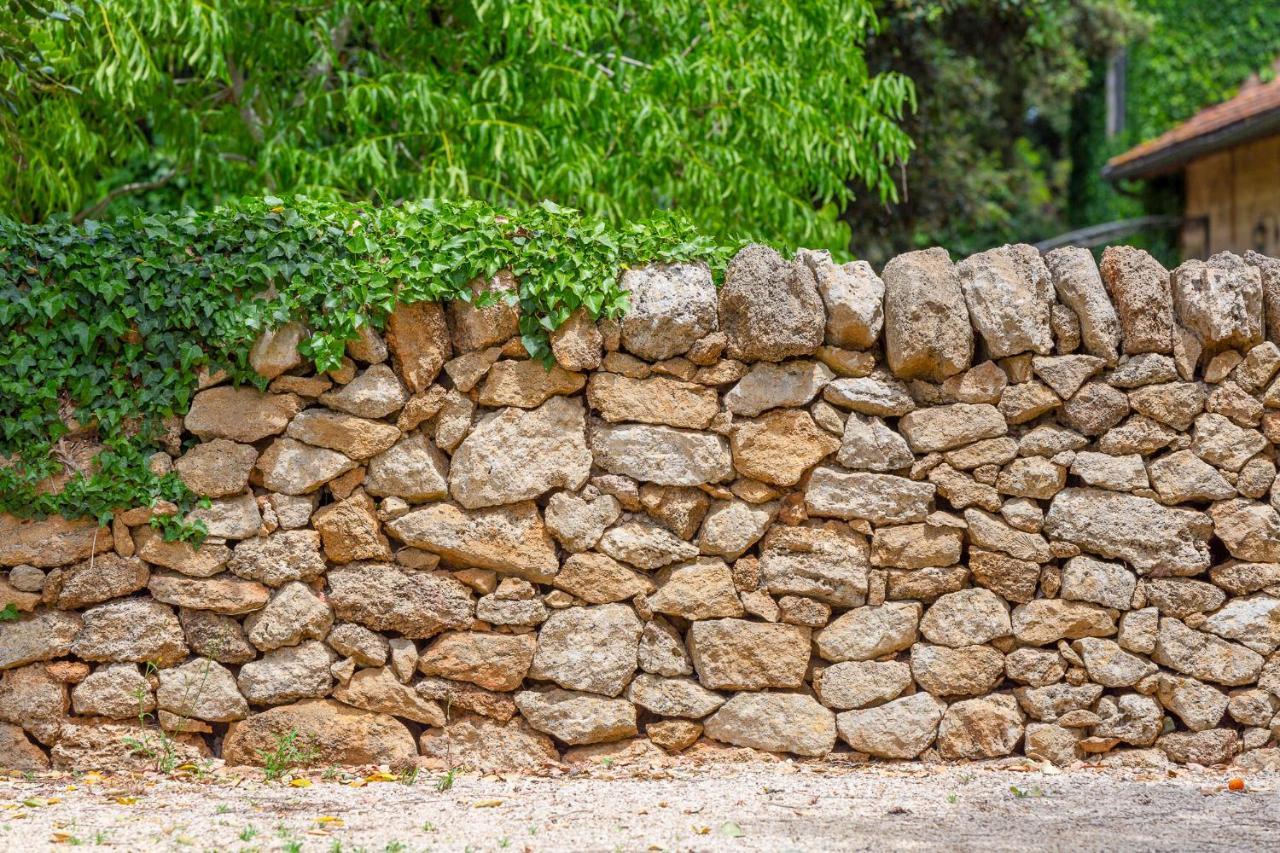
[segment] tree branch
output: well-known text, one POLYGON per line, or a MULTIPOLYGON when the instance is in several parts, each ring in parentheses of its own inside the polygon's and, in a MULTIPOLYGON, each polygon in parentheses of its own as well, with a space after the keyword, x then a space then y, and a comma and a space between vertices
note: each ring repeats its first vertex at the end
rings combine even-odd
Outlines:
POLYGON ((117 199, 123 196, 138 192, 144 192, 163 187, 184 170, 173 169, 153 180, 134 182, 122 185, 112 190, 101 199, 92 205, 81 210, 73 216, 71 220, 73 224, 80 224, 84 221, 98 215, 117 199))

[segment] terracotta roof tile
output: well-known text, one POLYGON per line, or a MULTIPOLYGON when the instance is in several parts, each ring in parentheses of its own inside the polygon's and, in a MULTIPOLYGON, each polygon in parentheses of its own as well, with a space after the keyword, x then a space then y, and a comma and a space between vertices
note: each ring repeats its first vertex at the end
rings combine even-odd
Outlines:
POLYGON ((1253 82, 1244 86, 1236 96, 1224 102, 1205 108, 1186 121, 1154 139, 1142 143, 1110 159, 1107 164, 1108 171, 1144 160, 1158 154, 1167 154, 1184 144, 1280 110, 1280 75, 1267 83, 1253 82))

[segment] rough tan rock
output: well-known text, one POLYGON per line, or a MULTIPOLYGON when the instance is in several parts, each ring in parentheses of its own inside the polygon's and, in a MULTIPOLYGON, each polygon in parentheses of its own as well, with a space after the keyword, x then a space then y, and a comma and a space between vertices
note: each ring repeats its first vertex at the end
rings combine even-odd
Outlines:
POLYGON ((792 486, 799 482, 805 472, 840 448, 840 440, 818 427, 808 412, 793 409, 771 411, 760 418, 737 423, 731 441, 734 467, 744 476, 780 486, 792 486))
POLYGON ((354 416, 322 408, 309 408, 298 414, 290 423, 286 433, 289 437, 308 444, 337 451, 353 459, 362 460, 388 449, 400 438, 400 430, 387 423, 354 416))
POLYGON ((723 560, 715 558, 699 558, 694 561, 664 569, 657 577, 657 589, 646 601, 650 610, 691 620, 734 617, 745 615, 728 566, 723 560))
POLYGON ((446 714, 439 704, 422 696, 410 686, 401 682, 387 666, 357 670, 347 683, 338 685, 333 692, 334 698, 349 705, 368 711, 385 714, 430 726, 440 726, 446 723, 446 714))
POLYGON ((459 352, 464 353, 500 344, 517 335, 519 315, 518 284, 509 270, 503 270, 489 278, 477 278, 469 283, 473 301, 454 300, 448 304, 447 319, 454 348, 459 352))
POLYGON ((71 646, 71 653, 86 661, 134 662, 152 661, 160 666, 172 665, 186 658, 188 651, 179 622, 171 608, 157 601, 143 598, 130 598, 102 604, 83 612, 83 625, 71 646))
POLYGON ((230 725, 223 746, 223 757, 228 766, 261 765, 263 754, 275 749, 278 738, 292 732, 297 732, 297 742, 301 747, 315 751, 314 763, 318 765, 342 764, 349 765, 385 764, 400 768, 412 762, 417 752, 413 737, 404 724, 385 714, 362 711, 330 700, 312 700, 273 708, 230 725))
POLYGON ((916 642, 922 606, 916 602, 893 602, 875 606, 858 607, 843 614, 814 636, 815 647, 822 658, 832 662, 872 660, 910 648, 916 642))
POLYGON ((325 562, 320 553, 320 535, 311 530, 278 531, 268 536, 245 540, 237 544, 227 564, 228 570, 240 578, 257 581, 275 587, 291 581, 313 581, 325 572, 325 562))
POLYGON ((1159 632, 1152 658, 1156 663, 1197 679, 1233 686, 1249 684, 1257 679, 1264 661, 1261 655, 1244 647, 1189 628, 1180 620, 1169 617, 1160 618, 1159 632))
POLYGON ((175 606, 231 615, 245 614, 259 609, 265 605, 271 593, 269 588, 254 581, 241 579, 224 574, 206 578, 192 578, 178 574, 154 573, 148 582, 148 590, 156 601, 175 606))
POLYGON ((973 353, 973 333, 958 276, 945 250, 936 248, 897 256, 885 266, 882 276, 885 288, 884 309, 884 332, 887 361, 894 374, 901 378, 924 378, 939 381, 969 368, 973 353))
POLYGON ((844 423, 840 448, 836 457, 837 462, 844 468, 877 472, 895 471, 911 465, 915 458, 905 439, 886 425, 881 418, 852 413, 844 423))
POLYGON ((927 693, 918 693, 871 709, 847 711, 836 716, 838 732, 841 738, 856 751, 887 759, 914 759, 934 743, 946 705, 927 693))
POLYGON ((485 568, 545 583, 559 570, 552 539, 544 527, 536 505, 532 502, 522 502, 501 507, 468 511, 452 504, 432 504, 388 522, 387 529, 402 542, 440 555, 446 562, 464 567, 485 568))
POLYGON ((1063 639, 1078 639, 1084 637, 1105 637, 1113 635, 1117 629, 1113 618, 1104 608, 1083 602, 1054 599, 1037 599, 1013 608, 1011 619, 1013 632, 1017 640, 1025 645, 1042 646, 1063 639))
POLYGON ((825 342, 833 346, 865 349, 874 345, 883 325, 883 310, 884 284, 866 261, 855 261, 839 265, 833 262, 828 252, 822 251, 801 250, 796 253, 796 259, 807 266, 813 273, 826 313, 825 342))
MULTIPOLYGON (((36 664, 5 671, 0 679, 0 721, 18 725, 38 741, 47 745, 56 743, 71 707, 66 686, 53 677, 44 665, 36 664)), ((137 716, 139 704, 145 705, 150 696, 148 687, 140 703, 137 696, 132 697, 132 712, 126 711, 125 716, 137 716)), ((94 691, 92 684, 88 690, 94 691)))
POLYGON ((1260 271, 1244 262, 1242 258, 1229 252, 1221 252, 1210 257, 1207 262, 1196 259, 1188 260, 1173 271, 1171 281, 1173 309, 1180 324, 1197 338, 1205 355, 1209 356, 1226 349, 1246 350, 1263 342, 1263 286, 1260 271))
POLYGON ((971 759, 994 758, 1012 753, 1023 736, 1023 717, 1014 698, 1006 694, 995 694, 986 697, 955 702, 947 708, 938 729, 938 746, 940 754, 947 759, 971 759))
POLYGON ((714 712, 725 703, 724 697, 699 685, 695 680, 688 678, 668 678, 640 672, 627 688, 626 697, 640 708, 663 717, 670 717, 700 719, 714 712))
POLYGON ((536 408, 556 396, 573 394, 581 390, 587 381, 583 374, 569 372, 554 364, 549 370, 539 362, 528 360, 503 360, 495 363, 489 370, 481 387, 477 401, 481 406, 500 407, 536 408))
POLYGON ((233 617, 202 610, 183 609, 179 610, 179 620, 187 642, 194 653, 228 664, 240 664, 253 659, 258 653, 247 639, 240 623, 233 617))
POLYGON ((136 556, 146 562, 174 570, 193 577, 209 577, 222 571, 231 556, 232 550, 223 544, 206 541, 197 549, 186 541, 178 540, 170 542, 164 541, 162 533, 156 529, 146 525, 136 528, 133 534, 136 556))
POLYGON ((381 531, 373 500, 361 490, 348 498, 322 507, 314 516, 313 524, 322 541, 325 557, 335 563, 346 563, 361 560, 385 561, 391 559, 391 552, 388 540, 381 531))
POLYGON ((637 652, 642 626, 633 609, 621 603, 586 607, 572 607, 552 613, 539 631, 537 646, 529 673, 530 678, 555 681, 562 688, 618 696, 630 680, 637 666, 637 652))
POLYGON ((945 698, 954 697, 980 696, 989 692, 1002 680, 1004 672, 1004 656, 992 646, 978 645, 955 648, 917 643, 911 647, 910 663, 913 678, 919 686, 932 695, 945 698))
POLYGON ((530 772, 537 773, 558 765, 560 757, 551 738, 532 729, 522 718, 499 721, 471 714, 453 717, 443 728, 425 730, 419 738, 419 747, 423 757, 445 769, 461 767, 484 773, 530 772))
POLYGON ((31 742, 20 727, 6 723, 0 723, 0 766, 19 771, 38 771, 47 769, 49 765, 49 758, 40 748, 31 742))
POLYGON ((970 570, 976 582, 1011 602, 1026 603, 1034 597, 1040 574, 1040 564, 1034 561, 1022 560, 1000 553, 971 547, 968 554, 970 570))
POLYGON ((590 431, 590 447, 596 465, 608 472, 662 485, 689 486, 722 482, 733 478, 734 472, 728 442, 721 436, 656 425, 632 424, 607 425, 595 424, 590 431))
POLYGON ((906 663, 895 661, 846 661, 826 667, 816 685, 817 694, 824 705, 837 710, 855 709, 878 705, 891 701, 905 692, 912 684, 910 669, 906 663))
POLYGON ((848 607, 864 604, 868 586, 869 553, 865 540, 859 536, 826 529, 791 527, 775 527, 768 534, 761 548, 760 573, 760 587, 776 595, 789 594, 807 596, 833 605, 848 607))
POLYGON ((823 400, 842 409, 848 409, 863 415, 893 417, 904 415, 916 409, 916 403, 906 385, 884 371, 878 370, 865 377, 835 379, 824 387, 823 400))
POLYGON ((174 462, 174 468, 187 486, 198 494, 209 497, 229 497, 243 492, 248 484, 250 474, 257 459, 257 451, 252 446, 222 439, 216 439, 208 442, 197 444, 174 462))
POLYGON ((386 341, 395 362, 396 372, 403 377, 412 393, 420 393, 428 389, 452 353, 451 341, 443 307, 436 303, 419 302, 411 304, 398 304, 387 320, 386 341))
POLYGON ((1045 530, 1048 535, 1078 545, 1081 549, 1107 557, 1125 560, 1141 573, 1157 571, 1180 575, 1195 574, 1207 568, 1210 562, 1208 543, 1213 525, 1207 516, 1190 510, 1164 507, 1151 499, 1101 490, 1069 488, 1056 495, 1045 518, 1045 530))
POLYGON ((867 520, 874 525, 907 523, 923 521, 931 509, 935 486, 891 475, 860 472, 849 472, 827 465, 817 467, 812 473, 805 494, 806 507, 810 515, 848 519, 858 518, 867 520))
POLYGON ((530 411, 511 407, 481 421, 454 453, 449 468, 449 490, 455 500, 469 510, 515 503, 535 498, 553 489, 576 490, 586 483, 593 459, 586 445, 584 412, 580 400, 557 397, 530 411))
POLYGON ((147 566, 137 557, 123 558, 113 553, 106 553, 63 569, 56 569, 50 573, 44 585, 44 598, 57 608, 66 610, 83 608, 129 594, 145 587, 150 576, 147 566))
POLYGON ((778 504, 774 502, 755 505, 735 500, 718 503, 707 512, 696 542, 701 553, 721 556, 730 560, 737 559, 761 538, 772 523, 778 511, 778 504))
POLYGON ((1100 268, 1102 278, 1115 303, 1121 328, 1124 352, 1130 355, 1147 352, 1167 353, 1172 351, 1174 326, 1173 319, 1173 303, 1167 270, 1143 250, 1125 246, 1112 246, 1104 250, 1100 268))
POLYGON ((159 686, 156 692, 156 703, 159 708, 187 718, 216 722, 228 722, 245 718, 249 712, 248 704, 237 688, 235 678, 230 671, 216 661, 202 658, 197 658, 180 666, 158 671, 159 686))
POLYGON ((973 326, 981 336, 991 357, 997 359, 1027 351, 1048 354, 1053 346, 1050 324, 1050 307, 1054 300, 1054 291, 1049 272, 1036 249, 1028 244, 1003 246, 970 256, 956 265, 964 297, 973 326))
POLYGON ((219 386, 201 391, 195 395, 183 423, 186 430, 206 440, 221 439, 247 444, 284 432, 289 422, 302 408, 302 401, 294 394, 265 394, 251 387, 219 386))
POLYGON ((719 410, 719 400, 715 390, 693 383, 660 376, 643 379, 633 379, 617 374, 601 372, 593 375, 587 385, 587 399, 591 408, 607 421, 613 423, 626 421, 695 429, 706 429, 719 410))
POLYGON ((565 560, 559 572, 552 581, 555 586, 591 604, 603 604, 629 600, 638 595, 646 595, 654 590, 653 582, 646 576, 629 568, 606 555, 591 552, 572 555, 565 560))
POLYGON ((476 632, 449 632, 435 639, 418 659, 418 669, 425 674, 440 676, 457 681, 469 682, 492 691, 510 691, 519 687, 531 665, 537 640, 534 634, 512 635, 476 632))
POLYGON ((239 692, 251 703, 257 705, 280 705, 310 698, 324 698, 334 686, 330 668, 336 657, 328 647, 317 641, 307 641, 298 645, 279 648, 265 654, 260 658, 242 665, 236 680, 239 692))
POLYGON ((355 468, 355 461, 338 452, 305 444, 288 437, 275 440, 258 459, 255 468, 263 486, 271 490, 292 495, 302 495, 315 491, 331 480, 355 468))
MULTIPOLYGON (((69 770, 89 767, 109 772, 123 770, 135 772, 154 768, 154 751, 159 747, 157 732, 137 721, 118 720, 90 717, 81 718, 73 717, 64 722, 57 742, 50 751, 51 762, 54 768, 69 770), (137 746, 151 744, 152 756, 137 746)), ((170 735, 165 748, 168 757, 180 764, 195 764, 210 757, 209 748, 202 738, 192 733, 178 732, 170 735)))
POLYGON ((1241 499, 1235 499, 1214 504, 1210 509, 1214 532, 1234 558, 1256 562, 1280 563, 1280 516, 1271 506, 1241 499))
POLYGON ((1073 311, 1079 320, 1083 344, 1092 355, 1103 358, 1109 364, 1115 364, 1120 343, 1120 323, 1091 253, 1088 249, 1077 247, 1064 247, 1047 253, 1044 260, 1049 270, 1059 300, 1073 311))
POLYGON ((550 334, 550 339, 553 355, 560 366, 569 371, 580 371, 595 370, 600 366, 602 359, 603 337, 596 324, 585 308, 579 308, 573 312, 563 324, 550 334))
POLYGON ((1008 605, 990 590, 974 588, 946 594, 938 598, 925 612, 919 627, 920 631, 929 642, 954 648, 985 643, 1012 634, 1008 605))
POLYGON ((996 408, 988 404, 958 404, 916 410, 907 414, 900 419, 898 428, 916 453, 925 453, 948 450, 981 440, 1001 436, 1008 432, 1005 421, 996 408))
POLYGON ((816 757, 826 755, 834 748, 836 737, 835 714, 804 693, 737 693, 704 723, 704 731, 707 737, 737 746, 816 757))
MULTIPOLYGON (((737 416, 754 417, 770 409, 786 407, 802 407, 811 402, 834 377, 834 373, 822 363, 808 360, 796 360, 777 364, 766 362, 757 363, 724 397, 725 408, 737 416)), ((713 416, 719 405, 713 394, 711 408, 713 416)), ((699 426, 691 424, 670 424, 676 426, 691 426, 705 429, 706 423, 699 426)), ((605 413, 607 420, 621 420, 621 418, 611 418, 605 413)), ((641 418, 627 418, 631 420, 644 420, 641 418)))
POLYGON ((323 640, 332 626, 333 617, 329 607, 307 585, 297 581, 292 581, 281 586, 263 608, 250 614, 244 624, 249 641, 260 650, 267 651, 288 645, 294 645, 305 639, 323 640))
POLYGON ((568 745, 581 745, 614 741, 633 736, 637 733, 635 706, 629 701, 556 688, 522 690, 516 697, 517 707, 532 729, 544 732, 568 745))
POLYGON ((355 622, 376 631, 391 630, 411 638, 430 637, 447 628, 464 628, 470 625, 474 606, 471 591, 452 577, 403 570, 393 565, 382 563, 358 562, 332 568, 328 574, 330 603, 339 619, 355 622))
POLYGON ((692 559, 698 555, 697 547, 676 537, 663 527, 646 522, 626 522, 609 529, 600 540, 599 549, 612 558, 651 571, 673 563, 692 559))
POLYGON ((798 259, 788 263, 772 249, 756 244, 741 249, 729 265, 719 295, 719 324, 727 339, 727 352, 730 357, 744 361, 781 361, 786 358, 811 354, 823 343, 825 324, 823 305, 812 270, 798 259))
POLYGON ((553 494, 547 503, 545 514, 546 529, 566 550, 576 553, 588 550, 598 543, 605 530, 617 520, 621 512, 620 502, 611 495, 598 495, 592 498, 563 491, 553 494))
POLYGON ((684 354, 701 338, 718 328, 717 295, 709 268, 703 264, 655 264, 623 271, 619 286, 629 294, 629 307, 621 322, 621 343, 627 350, 644 359, 656 361, 684 354))
POLYGON ((809 630, 795 626, 757 623, 734 619, 718 619, 694 622, 689 631, 688 648, 700 683, 705 687, 716 690, 757 690, 770 688, 793 689, 802 685, 809 656, 809 630))

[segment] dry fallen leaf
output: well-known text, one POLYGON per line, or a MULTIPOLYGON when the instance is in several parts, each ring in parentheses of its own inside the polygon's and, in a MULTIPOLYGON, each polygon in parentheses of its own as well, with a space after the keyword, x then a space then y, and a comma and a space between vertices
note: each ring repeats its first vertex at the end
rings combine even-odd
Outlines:
POLYGON ((500 799, 489 799, 479 801, 473 804, 473 808, 491 808, 500 806, 504 802, 500 799))
POLYGON ((290 786, 296 788, 305 788, 309 787, 313 784, 309 779, 303 778, 294 778, 289 783, 290 786))

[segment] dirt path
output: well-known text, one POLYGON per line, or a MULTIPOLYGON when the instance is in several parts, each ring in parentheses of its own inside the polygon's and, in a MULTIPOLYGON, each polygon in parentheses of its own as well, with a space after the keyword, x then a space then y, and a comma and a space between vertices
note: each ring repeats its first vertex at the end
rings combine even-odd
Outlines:
POLYGON ((1241 850, 1273 848, 1280 835, 1280 773, 1249 773, 1243 794, 1226 790, 1231 773, 1186 770, 1078 770, 1055 774, 984 767, 845 767, 781 763, 645 771, 600 769, 553 778, 505 778, 458 775, 446 791, 439 775, 421 774, 411 785, 400 781, 362 783, 359 777, 313 774, 306 787, 264 783, 221 772, 201 781, 175 781, 152 776, 55 776, 0 780, 0 847, 16 851, 59 849, 71 844, 123 850, 498 851, 625 850, 629 851, 966 849, 983 850, 1241 850))

